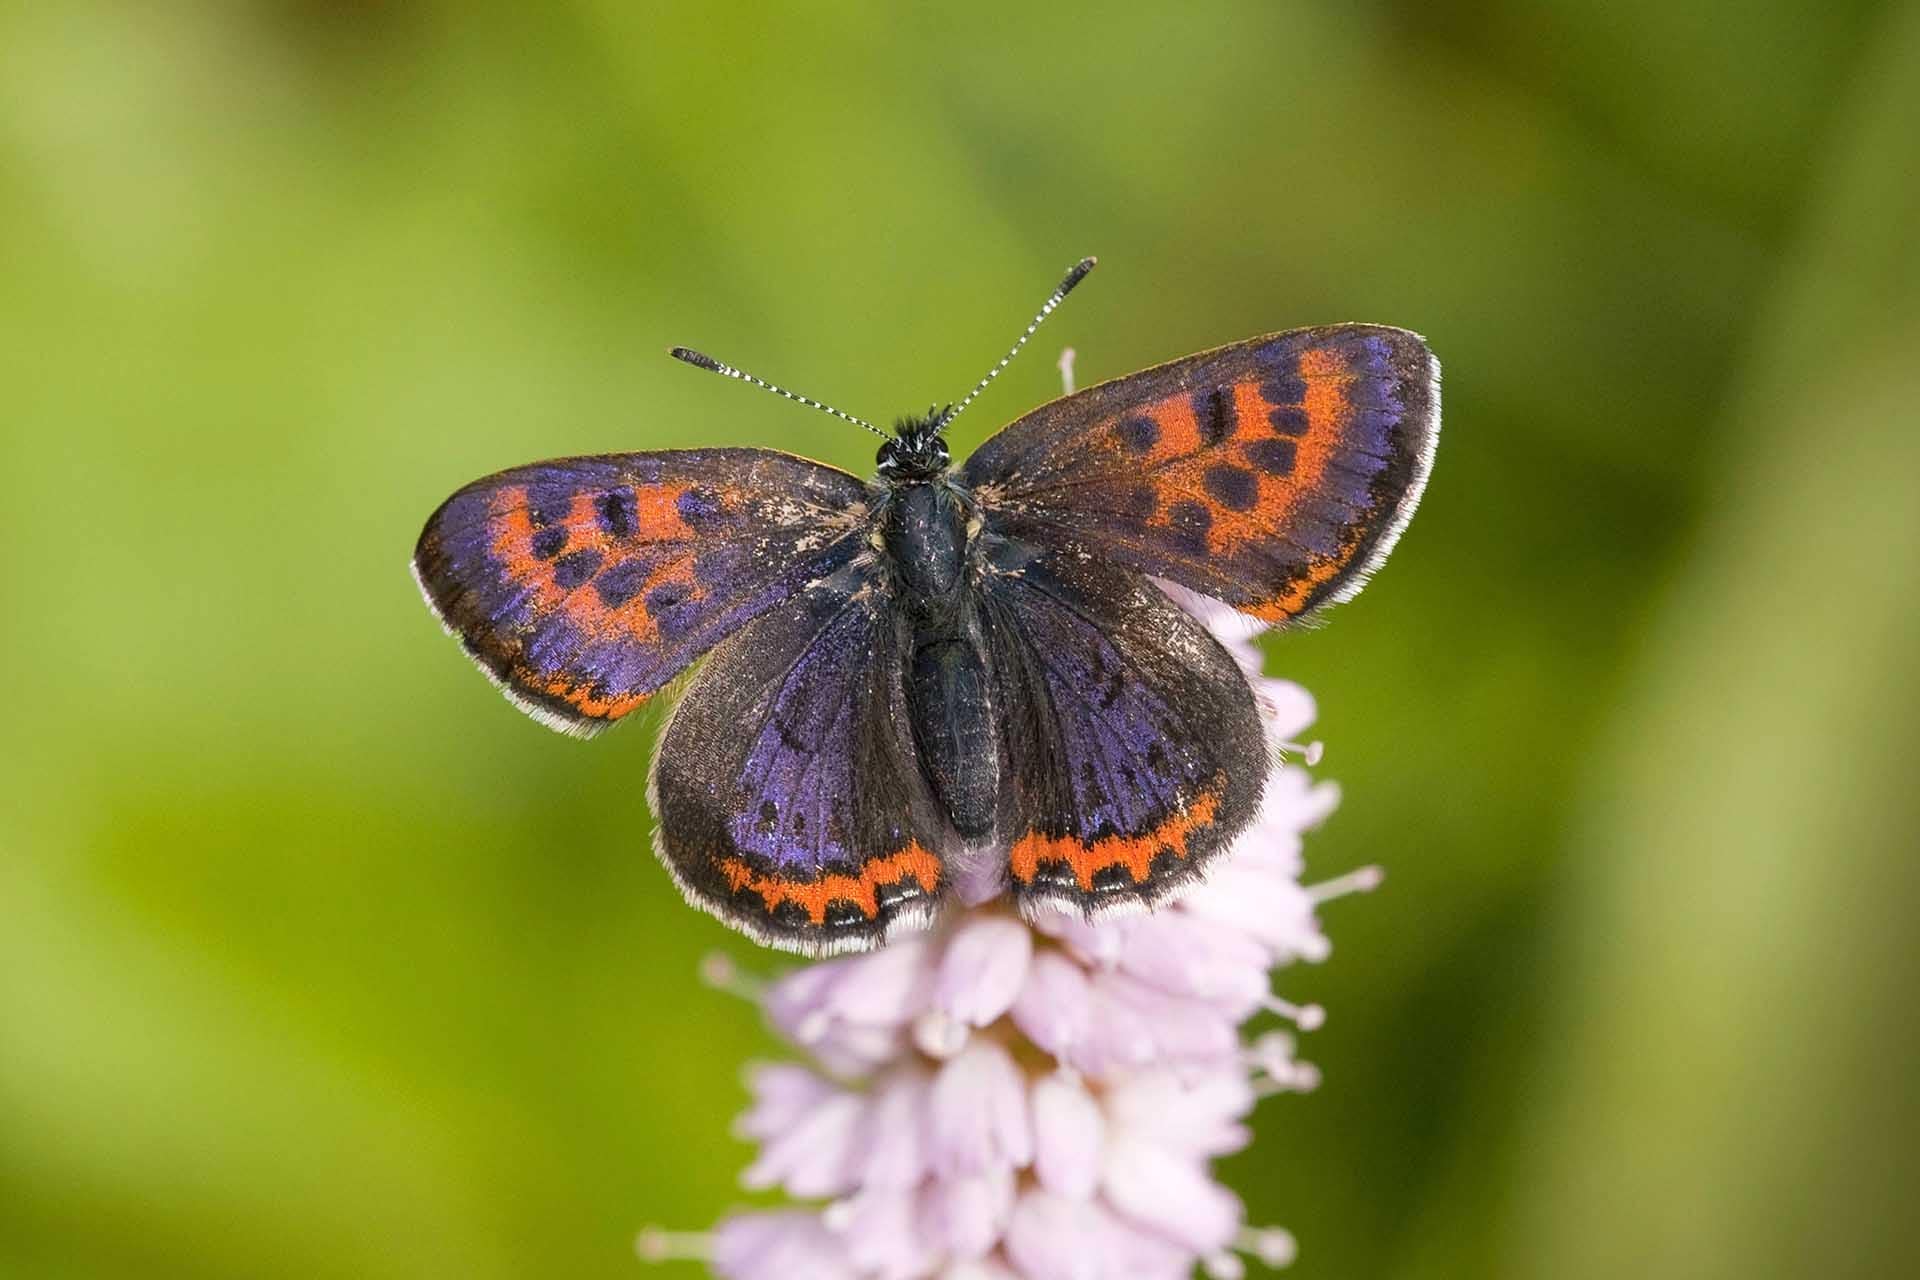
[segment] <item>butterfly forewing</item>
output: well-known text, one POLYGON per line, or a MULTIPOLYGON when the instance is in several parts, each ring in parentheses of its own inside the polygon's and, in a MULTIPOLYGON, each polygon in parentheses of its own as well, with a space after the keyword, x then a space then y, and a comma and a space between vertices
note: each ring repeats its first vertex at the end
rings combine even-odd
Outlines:
POLYGON ((859 551, 867 513, 866 485, 844 472, 782 453, 753 449, 714 449, 568 458, 504 471, 468 485, 449 498, 429 520, 415 550, 414 571, 430 605, 477 663, 525 710, 552 728, 589 735, 635 710, 704 651, 738 628, 846 564, 859 551))
POLYGON ((1075 545, 1224 601, 1267 622, 1285 622, 1352 595, 1384 558, 1417 503, 1430 467, 1438 429, 1438 365, 1418 335, 1380 325, 1339 325, 1289 331, 1218 348, 1087 389, 1038 408, 989 440, 966 462, 961 472, 995 529, 1045 545, 1075 545))

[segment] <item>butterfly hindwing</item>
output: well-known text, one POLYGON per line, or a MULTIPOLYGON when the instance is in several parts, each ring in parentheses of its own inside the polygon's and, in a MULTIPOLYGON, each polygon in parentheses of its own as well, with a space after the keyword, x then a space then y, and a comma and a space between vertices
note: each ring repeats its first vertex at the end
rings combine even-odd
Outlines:
POLYGON ((1036 409, 989 440, 966 461, 961 474, 998 530, 1040 543, 1070 543, 1224 601, 1266 622, 1284 622, 1353 595, 1385 557, 1416 505, 1430 469, 1438 428, 1438 364, 1417 334, 1383 326, 1352 324, 1294 330, 1236 343, 1086 389, 1036 409))
POLYGON ((725 635, 844 565, 858 552, 866 514, 866 487, 850 474, 769 450, 727 448, 581 457, 519 467, 475 482, 455 493, 429 519, 415 552, 414 572, 430 605, 467 651, 517 705, 551 727, 589 735, 633 711, 725 635))
POLYGON ((697 674, 661 736, 651 784, 659 853, 690 900, 764 943, 810 954, 865 949, 881 942, 893 926, 925 923, 946 885, 939 850, 948 831, 913 755, 901 673, 900 634, 885 593, 866 577, 869 566, 857 562, 832 580, 786 602, 720 645, 697 674))
POLYGON ((1251 689, 1233 658, 1195 621, 1140 575, 1069 548, 1030 559, 1011 543, 983 584, 1004 757, 1002 821, 1011 889, 1024 908, 1047 904, 1089 911, 1149 906, 1192 878, 1251 821, 1268 771, 1267 750, 1251 689))

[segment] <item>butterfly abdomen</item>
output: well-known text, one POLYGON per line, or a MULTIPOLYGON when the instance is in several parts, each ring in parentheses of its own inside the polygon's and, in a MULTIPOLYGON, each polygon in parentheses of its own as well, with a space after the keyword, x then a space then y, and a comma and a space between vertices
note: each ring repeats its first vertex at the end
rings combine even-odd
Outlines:
POLYGON ((997 737, 993 725, 989 674, 977 636, 964 634, 918 639, 907 672, 907 699, 917 747, 927 778, 958 833, 972 841, 991 833, 998 805, 999 777, 997 737))
POLYGON ((896 486, 882 516, 881 540, 890 562, 895 595, 907 640, 906 693, 915 744, 928 782, 958 833, 971 840, 990 833, 998 807, 999 777, 998 750, 983 643, 969 586, 967 514, 957 494, 942 478, 896 486))

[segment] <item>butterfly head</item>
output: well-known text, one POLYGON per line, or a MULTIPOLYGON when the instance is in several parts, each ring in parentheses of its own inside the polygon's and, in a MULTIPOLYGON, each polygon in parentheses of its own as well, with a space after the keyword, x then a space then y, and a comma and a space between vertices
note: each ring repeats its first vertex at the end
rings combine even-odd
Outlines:
POLYGON ((876 459, 880 476, 884 479, 902 483, 924 482, 942 474, 950 464, 950 451, 942 432, 951 412, 950 407, 946 410, 930 408, 925 415, 903 417, 895 426, 895 435, 880 447, 876 459))

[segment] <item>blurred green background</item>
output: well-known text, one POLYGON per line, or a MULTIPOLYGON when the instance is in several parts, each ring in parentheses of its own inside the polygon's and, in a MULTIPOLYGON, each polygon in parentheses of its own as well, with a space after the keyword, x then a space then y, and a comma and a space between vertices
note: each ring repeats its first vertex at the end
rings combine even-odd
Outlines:
POLYGON ((699 444, 780 445, 865 472, 873 442, 846 427, 670 363, 662 349, 685 341, 873 417, 955 396, 999 353, 1067 262, 1094 251, 1104 266, 956 432, 957 453, 1053 390, 1052 354, 1071 342, 1088 381, 1271 328, 1357 318, 1418 328, 1446 362, 1446 430, 1429 498, 1389 569, 1327 628, 1271 640, 1272 664, 1314 690, 1344 807, 1309 846, 1316 876, 1383 861, 1386 889, 1328 909, 1335 958, 1282 984, 1333 1014, 1307 1045, 1327 1084, 1262 1106, 1257 1146, 1227 1167, 1253 1214, 1301 1235, 1300 1277, 1881 1276, 1920 1268, 1915 1024, 1920 638, 1920 5, 1869 0, 1612 0, 1099 6, 77 2, 0 10, 0 673, 0 1275, 41 1277, 634 1277, 631 1232, 647 1220, 696 1228, 736 1199, 738 1063, 771 1045, 748 1009, 695 983, 705 949, 774 964, 683 905, 647 851, 648 725, 584 746, 538 730, 487 688, 425 614, 404 567, 420 522, 449 490, 484 471, 553 454, 699 444))

